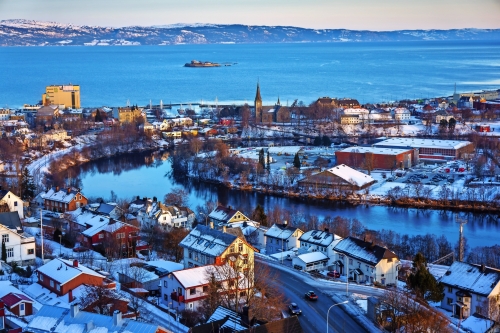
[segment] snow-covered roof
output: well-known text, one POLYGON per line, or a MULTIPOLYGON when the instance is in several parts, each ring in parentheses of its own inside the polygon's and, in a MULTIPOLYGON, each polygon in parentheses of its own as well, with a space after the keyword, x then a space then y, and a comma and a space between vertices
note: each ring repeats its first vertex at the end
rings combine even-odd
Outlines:
POLYGON ((45 332, 68 333, 81 333, 85 332, 92 333, 113 333, 118 332, 129 333, 133 332, 144 333, 156 333, 159 327, 155 325, 128 319, 123 319, 119 326, 115 326, 113 316, 109 316, 78 310, 75 316, 72 316, 70 311, 66 308, 49 305, 44 305, 33 317, 32 321, 27 325, 26 330, 32 332, 45 332))
POLYGON ((234 311, 223 306, 219 305, 207 321, 207 323, 210 323, 221 320, 226 320, 220 327, 221 330, 225 328, 230 329, 234 332, 246 330, 248 327, 242 324, 242 319, 243 321, 242 315, 234 311))
MULTIPOLYGON (((4 298, 6 296, 10 294, 14 294, 20 297, 21 298, 27 298, 33 303, 33 307, 37 309, 41 308, 42 305, 38 302, 30 298, 28 294, 23 291, 20 290, 14 286, 13 286, 11 281, 5 280, 7 281, 0 281, 0 298, 4 298)), ((4 301, 6 304, 8 303, 4 301)), ((11 306, 13 305, 8 305, 11 306)))
POLYGON ((81 193, 72 189, 64 189, 57 191, 53 188, 52 188, 42 195, 42 198, 53 201, 65 203, 69 203, 70 201, 74 199, 75 195, 80 194, 81 196, 81 193))
POLYGON ((361 187, 365 185, 369 184, 375 181, 372 177, 347 166, 345 164, 341 164, 326 170, 329 172, 339 177, 353 185, 361 187))
POLYGON ((141 283, 145 283, 159 279, 159 276, 153 272, 151 272, 141 267, 136 266, 132 266, 128 268, 123 272, 119 272, 122 274, 136 281, 141 283))
POLYGON ((57 258, 50 261, 46 264, 38 268, 37 270, 45 275, 58 282, 62 285, 72 280, 78 276, 82 274, 86 274, 98 277, 104 278, 104 276, 80 264, 75 268, 73 261, 57 258))
POLYGON ((72 302, 76 302, 80 299, 81 295, 85 294, 85 285, 81 285, 73 289, 72 292, 73 299, 71 300, 69 299, 69 295, 67 294, 59 296, 41 285, 37 283, 33 283, 23 290, 26 294, 36 300, 34 305, 38 310, 43 305, 56 305, 62 307, 68 308, 72 302))
POLYGON ((485 296, 489 296, 491 293, 497 286, 500 281, 500 270, 483 266, 484 269, 479 265, 455 261, 450 267, 440 280, 440 282, 446 285, 455 287, 456 288, 485 296))
POLYGON ((470 316, 463 321, 461 326, 469 332, 472 333, 483 333, 488 331, 495 323, 495 322, 489 319, 487 319, 475 314, 471 315, 473 316, 470 316))
POLYGON ((167 270, 168 272, 172 272, 176 271, 181 270, 184 268, 183 264, 177 263, 171 261, 161 260, 158 260, 154 261, 147 261, 146 264, 149 265, 167 270))
POLYGON ((364 241, 353 237, 349 237, 340 241, 334 248, 335 251, 348 256, 369 264, 375 266, 383 259, 397 259, 397 257, 394 253, 387 249, 369 242, 364 241))
POLYGON ((374 144, 374 146, 383 146, 413 148, 427 148, 450 149, 458 149, 466 146, 472 143, 468 141, 452 140, 424 139, 413 138, 391 138, 374 144))
POLYGON ((97 234, 102 231, 105 231, 109 233, 113 233, 125 226, 129 226, 133 228, 137 228, 135 226, 118 221, 106 218, 100 224, 96 224, 90 228, 83 231, 82 234, 86 236, 91 237, 97 234))
POLYGON ((214 274, 215 279, 218 281, 224 281, 230 277, 225 274, 221 272, 226 272, 226 268, 218 269, 217 270, 215 265, 206 265, 177 271, 171 273, 179 282, 185 289, 208 284, 208 281, 211 274, 214 274))
POLYGON ((269 154, 280 154, 278 153, 284 154, 295 155, 295 154, 300 152, 303 151, 303 147, 301 146, 280 146, 278 147, 270 147, 268 148, 269 154))
POLYGON ((88 226, 92 226, 101 225, 107 220, 109 219, 104 216, 99 215, 87 209, 81 208, 71 211, 65 212, 70 215, 72 221, 84 227, 88 226))
POLYGON ((325 247, 327 247, 332 244, 332 242, 341 240, 342 238, 339 236, 335 234, 331 233, 327 231, 315 230, 310 230, 301 235, 302 236, 298 239, 302 242, 306 242, 317 245, 325 247))
POLYGON ((286 225, 283 225, 273 224, 273 226, 266 231, 265 236, 274 238, 286 240, 290 238, 296 231, 300 229, 286 225))
POLYGON ((326 261, 330 259, 323 253, 321 252, 311 252, 309 253, 303 254, 296 257, 305 263, 311 263, 321 261, 326 261))
POLYGON ((355 146, 357 147, 352 147, 346 148, 340 151, 340 152, 349 153, 370 153, 384 155, 398 155, 407 152, 412 151, 412 149, 398 149, 394 148, 374 147, 365 147, 355 146))
POLYGON ((231 244, 238 238, 235 235, 201 225, 197 225, 179 244, 181 247, 197 251, 212 257, 216 257, 222 254, 227 248, 231 244))
POLYGON ((214 220, 219 221, 226 223, 237 214, 239 214, 239 215, 247 220, 249 220, 245 215, 237 210, 231 209, 230 207, 218 206, 208 215, 209 218, 214 220))

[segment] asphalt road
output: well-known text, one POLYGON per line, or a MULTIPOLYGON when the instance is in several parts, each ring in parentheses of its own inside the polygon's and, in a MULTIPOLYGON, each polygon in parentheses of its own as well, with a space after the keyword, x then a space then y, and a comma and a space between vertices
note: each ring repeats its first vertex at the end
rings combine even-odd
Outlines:
MULTIPOLYGON (((289 302, 295 302, 301 309, 303 314, 298 317, 305 332, 318 333, 325 333, 327 328, 326 323, 327 312, 329 307, 335 303, 329 295, 318 288, 309 285, 301 279, 294 275, 270 265, 271 271, 276 274, 280 283, 280 287, 289 302), (310 301, 305 299, 304 294, 311 289, 319 296, 317 301, 310 301)), ((329 316, 329 332, 346 333, 368 332, 349 316, 342 308, 345 305, 339 305, 331 308, 329 316)))

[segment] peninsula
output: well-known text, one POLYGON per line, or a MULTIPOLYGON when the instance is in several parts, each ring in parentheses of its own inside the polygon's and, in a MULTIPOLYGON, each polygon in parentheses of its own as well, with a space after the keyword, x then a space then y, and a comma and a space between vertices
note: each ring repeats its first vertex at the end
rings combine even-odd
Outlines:
POLYGON ((186 67, 220 67, 221 65, 217 63, 211 62, 205 61, 207 62, 196 61, 198 60, 193 60, 189 63, 187 63, 183 66, 186 67))

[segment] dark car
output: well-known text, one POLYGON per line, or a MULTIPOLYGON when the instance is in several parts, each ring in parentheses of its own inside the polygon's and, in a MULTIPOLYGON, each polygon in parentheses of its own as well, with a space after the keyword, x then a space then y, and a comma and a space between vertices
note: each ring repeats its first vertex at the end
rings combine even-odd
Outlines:
POLYGON ((85 247, 81 246, 79 246, 72 249, 74 250, 72 251, 77 252, 84 252, 89 251, 89 249, 85 247))
POLYGON ((314 291, 309 291, 305 293, 305 298, 311 301, 317 301, 318 299, 317 293, 316 295, 314 291))
POLYGON ((336 278, 340 278, 340 273, 334 270, 335 271, 329 271, 327 274, 327 276, 336 278))
POLYGON ((288 308, 291 315, 299 315, 301 314, 301 310, 296 303, 291 303, 288 308))

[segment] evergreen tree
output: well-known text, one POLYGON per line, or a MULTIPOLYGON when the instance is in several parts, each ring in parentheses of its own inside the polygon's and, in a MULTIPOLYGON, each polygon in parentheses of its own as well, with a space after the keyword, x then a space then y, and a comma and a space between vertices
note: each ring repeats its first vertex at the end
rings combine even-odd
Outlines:
POLYGON ((96 111, 95 120, 95 122, 103 122, 103 119, 101 114, 98 108, 96 111))
POLYGON ((253 212, 251 217, 252 219, 253 220, 260 223, 261 225, 266 226, 268 225, 267 218, 267 216, 264 211, 263 207, 258 204, 254 211, 253 212))
POLYGON ((331 145, 331 139, 327 136, 323 136, 322 139, 322 145, 328 147, 332 146, 331 145))
POLYGON ((296 153, 294 157, 293 164, 295 168, 300 169, 301 164, 300 159, 298 153, 296 153))
POLYGON ((30 174, 28 169, 24 168, 22 172, 21 181, 21 198, 24 200, 28 200, 34 197, 35 193, 36 187, 34 183, 33 178, 30 174))
POLYGON ((314 146, 321 146, 322 142, 321 137, 317 136, 316 136, 313 143, 314 146))
POLYGON ((444 289, 442 284, 438 283, 432 274, 431 275, 426 266, 426 261, 424 256, 419 252, 415 257, 413 261, 413 272, 409 276, 407 280, 407 284, 408 288, 414 292, 418 298, 428 301, 438 302, 442 300, 444 296, 444 289))
POLYGON ((269 151, 268 149, 267 154, 267 159, 266 157, 267 161, 266 166, 268 173, 270 170, 270 160, 271 162, 269 151))
POLYGON ((6 263, 7 261, 7 254, 5 242, 2 242, 1 256, 1 260, 6 263))
POLYGON ((264 153, 264 149, 262 148, 259 152, 259 164, 263 167, 261 168, 265 168, 266 167, 264 153))

